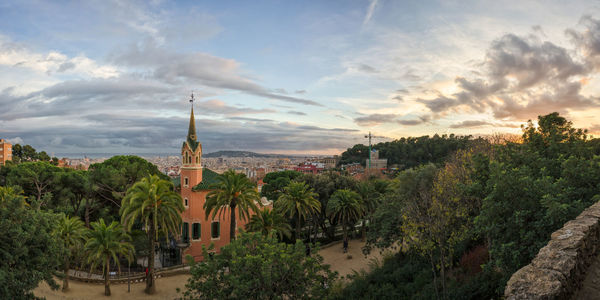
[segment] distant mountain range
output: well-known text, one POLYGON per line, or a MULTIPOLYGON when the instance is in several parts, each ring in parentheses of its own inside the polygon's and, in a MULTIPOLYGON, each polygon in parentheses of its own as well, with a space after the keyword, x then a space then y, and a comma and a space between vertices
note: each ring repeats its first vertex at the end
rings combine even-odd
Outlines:
POLYGON ((203 157, 209 158, 224 157, 246 157, 267 158, 281 158, 293 156, 297 156, 295 155, 270 154, 257 153, 248 151, 216 151, 218 152, 206 153, 208 154, 203 154, 203 157))

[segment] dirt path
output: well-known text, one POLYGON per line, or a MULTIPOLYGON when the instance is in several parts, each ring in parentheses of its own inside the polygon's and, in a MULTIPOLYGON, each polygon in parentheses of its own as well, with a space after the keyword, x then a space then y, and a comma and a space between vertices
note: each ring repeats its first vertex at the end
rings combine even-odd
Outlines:
POLYGON ((174 275, 176 276, 158 278, 156 281, 157 293, 151 296, 144 293, 145 283, 131 283, 131 293, 127 293, 127 284, 111 284, 111 297, 104 296, 104 284, 92 284, 71 280, 69 283, 70 289, 67 293, 63 293, 61 289, 55 290, 51 290, 49 286, 44 282, 34 290, 34 294, 39 297, 46 297, 47 300, 54 300, 58 299, 65 300, 84 300, 107 299, 126 299, 130 300, 153 299, 174 299, 182 296, 176 292, 176 288, 184 289, 186 282, 190 275, 174 275))
POLYGON ((323 249, 319 252, 324 257, 324 263, 331 265, 331 269, 338 272, 340 276, 345 276, 352 273, 352 269, 358 271, 362 269, 369 270, 369 261, 375 258, 381 260, 383 256, 376 250, 371 252, 371 254, 366 258, 362 252, 362 248, 365 243, 358 240, 349 240, 349 246, 348 253, 343 253, 343 248, 342 243, 337 244, 327 248, 323 249), (352 256, 352 260, 347 258, 348 254, 352 256))
MULTIPOLYGON (((111 284, 112 297, 108 297, 104 296, 104 285, 85 283, 73 280, 69 281, 70 289, 66 294, 59 290, 51 290, 49 286, 44 282, 39 287, 34 290, 34 294, 39 297, 45 297, 49 300, 85 300, 108 299, 125 299, 129 300, 154 299, 174 299, 182 296, 176 292, 176 288, 184 289, 186 283, 190 275, 176 275, 176 276, 157 278, 157 294, 150 296, 144 293, 145 283, 131 283, 131 293, 127 293, 127 284, 111 284)), ((363 256, 361 248, 365 243, 358 240, 350 240, 348 253, 344 254, 341 243, 332 246, 324 249, 319 252, 324 258, 324 263, 331 265, 331 269, 338 272, 342 276, 352 273, 352 270, 368 269, 368 263, 373 258, 381 259, 381 255, 376 251, 367 257, 363 256), (352 256, 352 260, 347 258, 348 254, 352 256)), ((57 281, 61 285, 61 281, 57 281)))

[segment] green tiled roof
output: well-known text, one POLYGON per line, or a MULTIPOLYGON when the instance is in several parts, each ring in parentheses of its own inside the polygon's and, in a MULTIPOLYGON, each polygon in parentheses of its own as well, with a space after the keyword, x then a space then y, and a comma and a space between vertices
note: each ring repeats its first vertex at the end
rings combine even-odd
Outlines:
POLYGON ((211 185, 217 182, 217 178, 219 174, 207 168, 203 168, 202 178, 202 182, 192 188, 193 191, 208 190, 211 185))
POLYGON ((188 138, 187 141, 183 142, 182 148, 183 147, 186 145, 186 142, 194 153, 200 144, 198 141, 192 140, 188 138))

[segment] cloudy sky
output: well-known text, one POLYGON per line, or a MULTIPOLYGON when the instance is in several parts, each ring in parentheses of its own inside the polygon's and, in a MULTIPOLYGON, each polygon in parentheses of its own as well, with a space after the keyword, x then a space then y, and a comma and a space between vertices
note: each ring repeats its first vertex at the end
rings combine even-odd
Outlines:
POLYGON ((190 109, 189 94, 194 90, 197 131, 206 153, 218 150, 248 150, 272 153, 335 153, 364 140, 364 134, 369 132, 391 138, 449 133, 478 135, 499 132, 520 133, 520 123, 557 110, 573 121, 576 126, 600 133, 600 1, 394 1, 390 0, 300 1, 58 1, 8 1, 0 1, 0 137, 55 153, 177 153, 185 136, 190 109))

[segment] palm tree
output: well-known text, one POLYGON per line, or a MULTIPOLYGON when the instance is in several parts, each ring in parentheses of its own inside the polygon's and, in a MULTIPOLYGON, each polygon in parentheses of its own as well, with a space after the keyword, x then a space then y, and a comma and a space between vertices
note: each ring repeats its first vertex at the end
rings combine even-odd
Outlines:
POLYGON ((157 175, 154 175, 143 178, 128 189, 125 196, 122 201, 120 212, 122 222, 130 233, 135 222, 143 224, 148 238, 148 248, 149 252, 148 267, 149 271, 147 275, 145 292, 152 295, 156 291, 154 279, 154 274, 155 246, 159 236, 163 236, 167 241, 170 234, 178 235, 180 226, 182 221, 181 214, 184 210, 184 206, 180 195, 174 191, 173 184, 169 181, 161 179, 157 175))
POLYGON ((68 252, 64 257, 64 272, 65 276, 63 282, 63 293, 69 289, 68 280, 68 272, 70 268, 70 258, 79 247, 83 245, 87 229, 82 221, 77 217, 70 217, 63 215, 55 231, 56 235, 68 252))
POLYGON ((363 208, 359 194, 353 191, 346 189, 341 189, 334 192, 329 201, 327 207, 327 215, 341 223, 342 223, 343 229, 344 240, 347 240, 347 227, 360 218, 363 214, 363 208))
POLYGON ((88 260, 91 265, 90 270, 95 269, 100 263, 102 266, 105 284, 105 296, 111 296, 109 279, 110 271, 110 263, 111 257, 117 265, 120 273, 120 269, 119 256, 125 256, 130 262, 133 257, 134 247, 129 242, 131 239, 118 222, 114 221, 107 226, 102 218, 97 222, 91 223, 92 230, 88 234, 88 238, 84 247, 88 260))
POLYGON ((266 208, 256 214, 252 216, 248 224, 246 224, 246 230, 253 232, 260 232, 266 236, 271 236, 277 234, 281 240, 282 236, 291 237, 291 228, 286 219, 279 212, 266 208))
POLYGON ((217 182, 210 187, 211 191, 207 194, 206 201, 204 205, 206 219, 213 218, 218 214, 219 218, 229 210, 230 216, 230 239, 234 241, 235 237, 236 221, 235 212, 237 207, 239 217, 245 221, 250 217, 250 213, 258 211, 257 203, 260 198, 255 185, 247 178, 245 174, 239 174, 230 169, 217 177, 217 182))
POLYGON ((286 188, 285 186, 283 193, 275 203, 277 209, 289 216, 296 219, 295 239, 299 239, 301 220, 311 214, 311 213, 320 212, 321 204, 316 197, 318 196, 305 182, 291 182, 286 188))
POLYGON ((363 214, 363 222, 361 230, 362 232, 362 240, 364 241, 366 234, 366 224, 374 211, 381 201, 381 196, 387 189, 387 182, 380 180, 374 180, 370 181, 361 182, 356 186, 356 190, 361 200, 361 204, 363 207, 364 216, 363 214))

